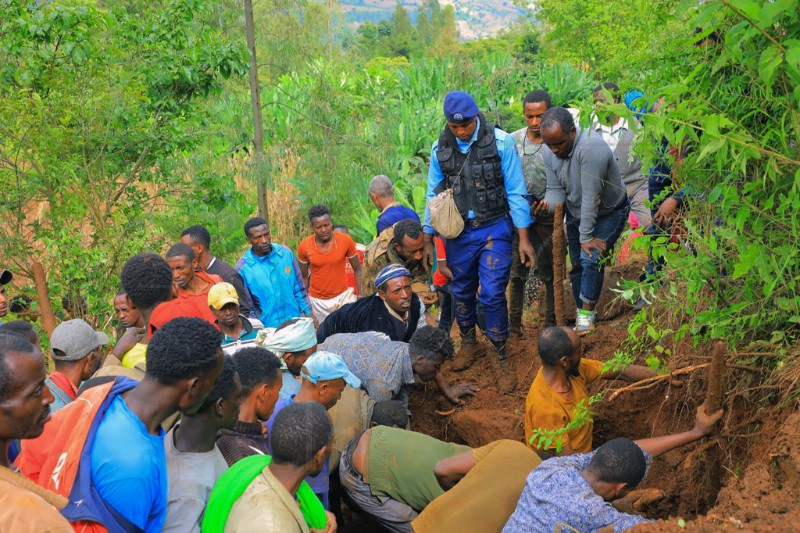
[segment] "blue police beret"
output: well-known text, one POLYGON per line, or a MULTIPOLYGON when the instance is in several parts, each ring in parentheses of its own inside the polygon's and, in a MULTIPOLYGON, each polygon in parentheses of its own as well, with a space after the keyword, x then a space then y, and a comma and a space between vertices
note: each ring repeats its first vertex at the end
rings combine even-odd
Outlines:
POLYGON ((478 115, 479 111, 478 106, 473 97, 467 93, 460 91, 454 91, 447 94, 444 101, 444 114, 447 120, 453 122, 463 122, 469 120, 478 115))

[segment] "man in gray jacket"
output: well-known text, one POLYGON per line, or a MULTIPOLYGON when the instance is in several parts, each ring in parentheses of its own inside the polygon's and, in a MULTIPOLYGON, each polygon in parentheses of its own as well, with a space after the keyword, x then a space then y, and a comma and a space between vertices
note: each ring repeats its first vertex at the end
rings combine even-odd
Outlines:
POLYGON ((578 309, 575 331, 581 336, 594 331, 596 319, 595 308, 602 289, 605 262, 604 258, 612 249, 625 226, 630 208, 625 187, 621 181, 619 167, 610 149, 600 136, 577 131, 571 114, 562 107, 551 107, 542 117, 541 134, 550 151, 544 154, 544 159, 547 181, 545 200, 534 207, 534 214, 553 212, 556 204, 566 203, 566 222, 570 261, 572 265, 570 276, 573 292, 578 309))
MULTIPOLYGON (((612 151, 619 167, 621 180, 625 186, 632 210, 636 216, 639 228, 647 228, 651 222, 651 213, 649 207, 645 204, 648 197, 648 181, 646 175, 643 175, 639 157, 631 152, 631 147, 636 133, 627 120, 608 111, 597 110, 591 127, 592 135, 599 134, 612 151)), ((620 104, 620 96, 619 87, 614 82, 606 82, 594 89, 593 98, 595 104, 608 103, 609 94, 613 103, 620 104)))

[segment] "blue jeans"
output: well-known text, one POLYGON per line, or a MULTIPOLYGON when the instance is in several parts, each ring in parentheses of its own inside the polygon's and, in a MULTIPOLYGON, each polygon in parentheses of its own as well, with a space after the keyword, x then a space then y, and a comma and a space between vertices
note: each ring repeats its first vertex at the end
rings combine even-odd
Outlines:
POLYGON ((466 226, 461 234, 455 239, 446 240, 448 264, 453 274, 451 284, 456 320, 461 330, 469 330, 475 326, 477 319, 476 307, 478 298, 486 314, 486 327, 484 332, 493 343, 504 343, 508 337, 508 312, 505 294, 509 279, 512 260, 512 225, 509 216, 481 226, 466 226), (480 295, 476 295, 480 285, 480 295))
POLYGON ((593 237, 603 239, 607 245, 607 251, 604 255, 595 250, 589 256, 581 250, 579 226, 581 220, 574 218, 567 210, 567 231, 569 255, 572 266, 570 273, 571 284, 576 304, 581 307, 581 303, 596 304, 600 296, 603 286, 605 263, 602 259, 610 255, 613 247, 624 229, 631 208, 627 200, 624 206, 604 216, 597 218, 594 231, 593 237))

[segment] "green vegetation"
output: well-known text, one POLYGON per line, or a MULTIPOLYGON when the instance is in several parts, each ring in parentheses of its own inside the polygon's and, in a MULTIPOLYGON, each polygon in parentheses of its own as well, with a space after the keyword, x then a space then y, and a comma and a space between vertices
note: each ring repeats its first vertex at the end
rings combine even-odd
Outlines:
POLYGON ((41 260, 46 267, 54 296, 83 294, 93 312, 108 310, 109 295, 115 293, 123 260, 140 250, 163 246, 165 218, 188 215, 191 205, 219 202, 219 191, 202 189, 206 175, 190 174, 185 155, 201 147, 208 115, 199 102, 218 90, 222 79, 245 74, 245 49, 237 42, 205 27, 212 14, 205 3, 197 1, 168 1, 138 12, 130 12, 117 4, 104 9, 88 2, 34 3, 0 0, 0 198, 0 243, 3 264, 31 277, 31 260, 41 260))
POLYGON ((552 430, 540 428, 534 428, 528 442, 536 448, 542 451, 547 452, 555 447, 555 451, 558 455, 562 452, 564 444, 564 436, 570 432, 592 422, 594 413, 590 407, 603 399, 603 393, 601 392, 589 397, 588 403, 583 399, 576 404, 572 411, 572 418, 564 427, 552 430))

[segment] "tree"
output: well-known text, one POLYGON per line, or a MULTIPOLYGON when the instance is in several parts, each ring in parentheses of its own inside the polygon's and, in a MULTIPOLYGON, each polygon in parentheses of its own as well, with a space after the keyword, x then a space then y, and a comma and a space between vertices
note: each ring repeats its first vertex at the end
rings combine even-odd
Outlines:
POLYGON ((434 50, 435 54, 441 57, 452 53, 457 49, 459 35, 455 18, 455 8, 451 5, 447 5, 441 12, 441 23, 435 43, 434 50))
POLYGON ((399 1, 398 1, 392 15, 391 21, 392 25, 392 30, 391 35, 387 38, 386 45, 391 55, 410 57, 413 52, 418 48, 416 29, 412 24, 408 13, 399 1))
POLYGON ((154 244, 159 231, 157 214, 170 203, 174 193, 190 198, 194 193, 188 176, 182 174, 179 155, 202 141, 204 117, 195 103, 219 88, 222 78, 244 73, 244 48, 205 27, 212 15, 205 3, 194 0, 176 0, 151 5, 133 15, 115 6, 105 10, 89 5, 39 4, 0 0, 0 54, 0 220, 0 243, 4 263, 31 278, 30 257, 39 258, 49 272, 54 295, 80 291, 94 311, 117 284, 117 275, 125 258, 154 244))
POLYGON ((544 25, 544 42, 547 57, 558 62, 569 62, 575 66, 595 72, 603 79, 617 78, 627 72, 631 63, 639 63, 633 56, 646 50, 652 57, 652 49, 648 48, 654 34, 663 35, 669 18, 676 12, 678 0, 659 0, 655 2, 642 2, 638 0, 621 0, 614 2, 606 2, 598 0, 540 0, 536 16, 544 25))

